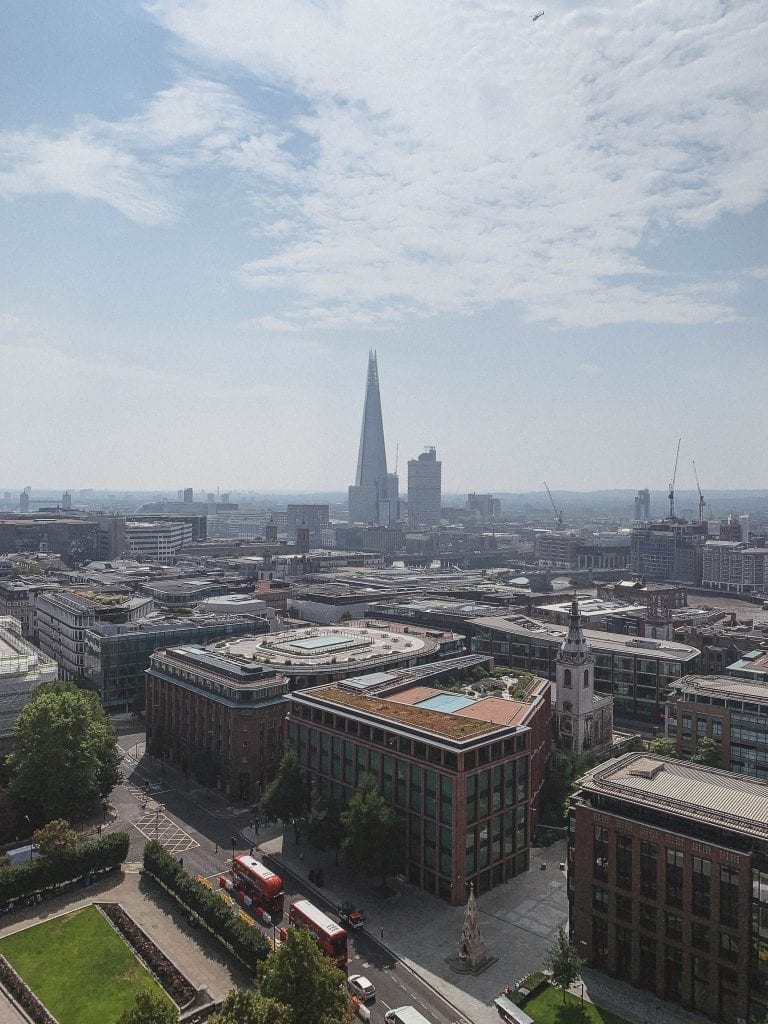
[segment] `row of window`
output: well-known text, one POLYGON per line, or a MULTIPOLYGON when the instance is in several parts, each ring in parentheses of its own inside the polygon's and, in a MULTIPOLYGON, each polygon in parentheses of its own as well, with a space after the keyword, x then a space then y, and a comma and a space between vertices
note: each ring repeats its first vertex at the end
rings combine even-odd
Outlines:
MULTIPOLYGON (((666 905, 674 909, 682 908, 685 901, 695 915, 708 918, 711 914, 711 884, 712 862, 704 858, 684 854, 680 849, 662 848, 664 872, 660 872, 658 845, 645 840, 639 842, 640 894, 650 899, 658 898, 661 885, 666 905)), ((611 859, 615 858, 613 881, 618 888, 629 890, 633 889, 633 852, 636 844, 632 836, 616 832, 612 851, 611 834, 606 827, 595 825, 593 829, 593 878, 608 882, 611 859)), ((734 926, 738 925, 739 905, 738 871, 725 865, 720 865, 718 875, 719 920, 723 925, 734 926)))

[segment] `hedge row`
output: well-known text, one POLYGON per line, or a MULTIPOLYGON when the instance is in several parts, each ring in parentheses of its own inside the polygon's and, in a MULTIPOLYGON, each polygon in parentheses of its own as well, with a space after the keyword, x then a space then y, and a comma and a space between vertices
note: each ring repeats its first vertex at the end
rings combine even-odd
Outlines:
POLYGON ((35 895, 43 891, 83 877, 107 871, 123 863, 127 857, 129 845, 128 833, 115 832, 84 842, 75 852, 54 859, 41 858, 0 869, 0 906, 6 906, 14 900, 35 895))
POLYGON ((255 974, 258 962, 266 959, 271 949, 269 942, 260 930, 234 915, 231 909, 218 895, 191 875, 156 841, 150 841, 144 847, 144 870, 161 884, 187 911, 192 913, 255 974))

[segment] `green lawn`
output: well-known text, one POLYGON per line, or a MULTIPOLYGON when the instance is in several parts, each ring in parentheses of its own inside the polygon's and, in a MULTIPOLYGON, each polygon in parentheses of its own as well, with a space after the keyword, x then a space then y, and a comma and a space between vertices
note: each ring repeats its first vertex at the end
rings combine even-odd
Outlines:
MULTIPOLYGON (((535 1020, 536 1024, 582 1024, 580 998, 567 993, 564 1004, 561 990, 548 987, 525 1003, 524 1011, 535 1020)), ((585 1000, 584 1005, 584 1024, 628 1024, 625 1020, 585 1000)))
POLYGON ((137 990, 146 989, 162 995, 163 991, 134 955, 127 943, 118 935, 95 907, 89 908, 36 925, 0 940, 0 951, 61 1024, 115 1024, 124 1010, 132 1005, 137 990))

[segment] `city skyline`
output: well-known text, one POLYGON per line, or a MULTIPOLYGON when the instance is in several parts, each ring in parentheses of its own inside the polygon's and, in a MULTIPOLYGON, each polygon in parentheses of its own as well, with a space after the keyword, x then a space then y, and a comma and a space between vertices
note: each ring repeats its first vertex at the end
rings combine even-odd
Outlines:
POLYGON ((360 385, 368 349, 377 349, 390 462, 398 446, 401 466, 431 444, 441 453, 445 493, 539 491, 544 478, 554 490, 664 488, 671 475, 677 436, 684 438, 677 486, 693 488, 690 459, 695 457, 703 488, 758 488, 764 481, 765 284, 768 279, 763 2, 671 8, 658 0, 625 8, 555 4, 534 24, 527 10, 476 3, 372 6, 286 2, 276 14, 238 0, 122 2, 103 13, 78 0, 65 8, 10 4, 0 73, 0 229, 3 233, 0 347, 6 421, 18 427, 3 460, 6 480, 102 488, 162 488, 176 480, 214 480, 224 489, 342 491, 350 482, 362 409, 360 385))

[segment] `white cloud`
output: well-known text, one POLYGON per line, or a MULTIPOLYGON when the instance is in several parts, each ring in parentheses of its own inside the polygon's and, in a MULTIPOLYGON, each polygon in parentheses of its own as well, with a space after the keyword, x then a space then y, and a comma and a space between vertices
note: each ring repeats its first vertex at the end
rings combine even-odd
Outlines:
POLYGON ((232 91, 218 83, 199 78, 185 78, 155 95, 137 115, 115 123, 84 117, 73 130, 53 136, 34 130, 0 133, 0 196, 9 197, 42 193, 55 193, 102 201, 138 223, 155 224, 177 216, 179 207, 173 193, 173 179, 185 171, 219 165, 244 175, 249 185, 258 178, 288 180, 293 173, 293 160, 280 148, 285 135, 271 131, 232 91))
POLYGON ((296 300, 281 320, 318 326, 356 326, 417 315, 466 313, 507 300, 520 305, 526 318, 579 326, 627 322, 702 323, 734 318, 722 295, 702 295, 697 282, 683 283, 650 273, 643 247, 671 231, 701 229, 726 212, 743 213, 765 200, 768 189, 768 133, 764 55, 768 50, 767 0, 728 5, 712 0, 547 8, 546 17, 535 23, 517 5, 469 0, 392 0, 387 4, 286 0, 278 5, 255 5, 248 0, 160 0, 148 7, 161 22, 207 61, 241 68, 257 80, 295 91, 309 112, 291 126, 281 123, 268 146, 255 145, 256 157, 284 168, 284 133, 290 126, 307 155, 302 172, 292 168, 285 180, 300 190, 285 209, 257 210, 276 250, 249 263, 243 272, 252 286, 293 290, 296 300))

